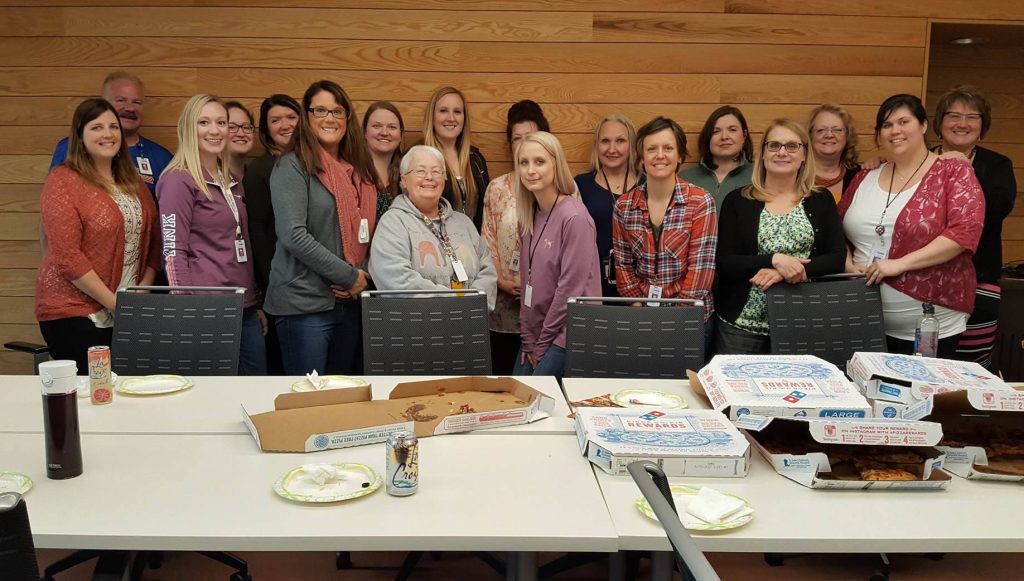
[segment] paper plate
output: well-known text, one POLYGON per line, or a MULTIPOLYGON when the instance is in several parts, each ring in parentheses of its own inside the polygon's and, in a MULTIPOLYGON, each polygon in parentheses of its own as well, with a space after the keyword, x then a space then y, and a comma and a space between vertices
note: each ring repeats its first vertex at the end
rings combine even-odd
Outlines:
POLYGON ((20 473, 0 471, 0 493, 7 492, 16 492, 23 495, 33 487, 33 482, 30 477, 20 473))
POLYGON ((191 379, 176 375, 152 375, 146 376, 129 378, 119 383, 115 388, 117 392, 130 395, 152 395, 172 393, 187 389, 193 386, 191 379))
POLYGON ((382 485, 382 477, 371 468, 362 464, 337 462, 329 464, 341 469, 352 477, 345 480, 334 480, 320 486, 308 475, 304 467, 300 466, 288 472, 273 485, 274 492, 287 499, 299 502, 316 503, 325 503, 342 501, 357 498, 371 494, 382 485), (370 483, 364 488, 363 483, 370 483))
MULTIPOLYGON (((366 381, 361 379, 347 376, 335 375, 326 375, 318 377, 322 382, 322 387, 319 389, 332 389, 354 387, 365 386, 369 384, 366 381)), ((290 385, 293 392, 302 392, 317 391, 317 388, 307 379, 302 379, 290 385)))
MULTIPOLYGON (((690 530, 707 531, 727 530, 742 526, 750 522, 753 518, 753 514, 749 514, 718 524, 714 524, 701 521, 695 517, 686 518, 685 508, 689 501, 697 495, 700 490, 700 486, 694 486, 674 484, 670 486, 677 511, 681 516, 681 520, 686 528, 690 530)), ((634 503, 641 513, 657 522, 657 517, 651 508, 646 498, 640 497, 634 503)), ((745 507, 750 507, 749 503, 741 497, 734 495, 728 495, 741 500, 745 507)))
POLYGON ((682 396, 658 391, 639 389, 626 389, 618 392, 612 396, 612 400, 616 403, 625 407, 659 407, 669 409, 681 409, 687 407, 687 403, 682 396))

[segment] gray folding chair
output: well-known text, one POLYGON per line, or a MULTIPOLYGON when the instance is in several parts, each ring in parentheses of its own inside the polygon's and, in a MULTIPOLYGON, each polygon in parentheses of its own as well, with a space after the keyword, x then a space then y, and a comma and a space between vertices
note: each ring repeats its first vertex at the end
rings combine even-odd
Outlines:
POLYGON ((243 311, 244 289, 232 287, 153 287, 131 286, 118 291, 111 353, 113 371, 126 375, 173 374, 212 376, 237 375, 243 311))
POLYGON ((835 275, 819 278, 807 283, 774 285, 766 292, 772 354, 811 354, 845 369, 846 362, 858 351, 881 352, 887 351, 879 287, 866 285, 862 275, 835 275))
POLYGON ((361 294, 364 356, 364 371, 369 375, 491 375, 491 362, 487 297, 484 292, 476 289, 445 291, 366 291, 361 294))
POLYGON ((687 369, 700 369, 704 364, 704 305, 702 301, 686 299, 651 299, 580 297, 568 299, 565 377, 685 378, 687 369), (664 306, 654 307, 636 307, 631 304, 636 302, 656 302, 664 306))

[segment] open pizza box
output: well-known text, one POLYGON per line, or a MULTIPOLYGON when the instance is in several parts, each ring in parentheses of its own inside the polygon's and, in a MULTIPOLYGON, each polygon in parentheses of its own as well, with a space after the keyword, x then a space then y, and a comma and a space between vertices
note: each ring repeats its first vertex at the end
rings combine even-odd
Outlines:
POLYGON ((741 427, 740 419, 748 415, 759 417, 820 417, 863 418, 871 416, 871 407, 864 397, 837 367, 819 358, 808 355, 717 355, 696 376, 690 375, 692 389, 708 398, 713 409, 723 412, 741 427))
POLYGON ((410 431, 421 437, 528 423, 550 416, 555 404, 554 399, 514 379, 505 377, 458 377, 452 378, 398 383, 387 400, 373 400, 369 386, 280 394, 274 399, 274 410, 253 414, 242 405, 243 420, 262 451, 289 452, 307 452, 384 442, 393 432, 410 431))
POLYGON ((576 408, 575 426, 582 454, 608 474, 625 475, 629 464, 636 461, 645 460, 657 463, 668 476, 709 477, 744 477, 748 472, 750 460, 750 446, 738 429, 719 411, 698 409, 666 409, 653 407, 649 409, 641 408, 576 408))
POLYGON ((941 470, 944 460, 942 452, 934 447, 942 437, 941 425, 932 422, 889 420, 873 418, 852 420, 841 419, 765 418, 761 424, 747 429, 747 435, 754 446, 778 473, 809 488, 832 489, 938 489, 948 487, 951 477, 941 470))
POLYGON ((885 353, 857 352, 846 366, 849 376, 866 397, 876 402, 883 401, 904 405, 891 407, 899 414, 893 417, 917 416, 910 419, 918 419, 927 415, 927 410, 913 404, 929 399, 932 395, 972 388, 989 389, 1009 389, 1006 383, 977 363, 885 353))
POLYGON ((1024 478, 1024 385, 1005 389, 971 389, 934 396, 934 409, 928 420, 943 424, 944 437, 937 447, 945 452, 946 459, 944 468, 949 472, 968 479, 984 479, 1023 482, 1024 478))

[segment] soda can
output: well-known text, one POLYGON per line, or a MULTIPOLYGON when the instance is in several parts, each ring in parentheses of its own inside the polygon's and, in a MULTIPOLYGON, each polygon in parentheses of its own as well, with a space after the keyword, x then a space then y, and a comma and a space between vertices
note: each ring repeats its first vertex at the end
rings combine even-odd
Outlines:
POLYGON ((386 442, 386 490, 389 495, 396 496, 408 496, 414 494, 418 489, 418 471, 419 467, 418 448, 418 440, 412 432, 403 431, 391 434, 386 442))
POLYGON ((91 402, 98 405, 109 404, 113 399, 113 388, 111 374, 111 355, 109 346, 93 346, 88 349, 88 360, 91 402))

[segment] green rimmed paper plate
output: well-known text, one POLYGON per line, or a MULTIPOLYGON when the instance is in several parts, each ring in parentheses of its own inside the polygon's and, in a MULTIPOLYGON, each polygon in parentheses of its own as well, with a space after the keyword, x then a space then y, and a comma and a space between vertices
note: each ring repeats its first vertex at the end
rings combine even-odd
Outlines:
MULTIPOLYGON (((348 376, 334 375, 319 376, 321 383, 319 390, 366 386, 368 383, 364 380, 348 376)), ((309 380, 305 378, 295 382, 291 386, 292 391, 297 392, 319 391, 309 380)))
POLYGON ((317 484, 307 472, 307 466, 300 466, 291 470, 283 476, 273 485, 273 489, 279 496, 296 502, 313 503, 332 503, 362 497, 373 493, 380 487, 383 481, 381 476, 374 469, 362 464, 338 462, 328 464, 343 471, 348 478, 337 480, 331 480, 322 485, 317 484))
POLYGON ((612 401, 624 407, 658 407, 668 409, 682 409, 687 407, 687 401, 680 395, 651 390, 639 389, 627 389, 615 393, 612 397, 612 401))
MULTIPOLYGON (((734 529, 749 523, 753 518, 753 514, 747 514, 718 524, 708 523, 691 516, 685 514, 685 507, 698 493, 702 487, 676 484, 672 484, 670 487, 677 510, 681 516, 681 521, 687 530, 708 531, 714 531, 734 529)), ((642 496, 635 501, 635 505, 640 512, 652 520, 658 520, 646 498, 642 496)), ((750 508, 749 502, 741 497, 729 494, 729 495, 742 501, 744 506, 750 508)))
POLYGON ((23 495, 33 487, 33 482, 31 478, 26 475, 16 472, 0 471, 0 493, 7 492, 16 492, 23 495))
POLYGON ((116 385, 115 390, 119 393, 129 395, 155 395, 173 393, 190 388, 194 385, 190 379, 177 375, 152 375, 129 378, 125 379, 116 385))

